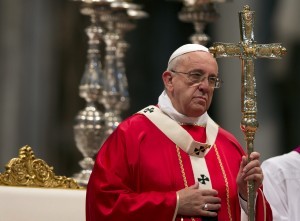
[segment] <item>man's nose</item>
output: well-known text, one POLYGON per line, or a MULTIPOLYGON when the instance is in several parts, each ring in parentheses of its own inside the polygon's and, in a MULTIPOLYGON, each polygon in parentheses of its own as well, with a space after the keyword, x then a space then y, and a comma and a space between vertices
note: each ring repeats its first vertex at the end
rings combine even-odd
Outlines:
POLYGON ((207 77, 205 77, 199 81, 198 86, 197 84, 198 89, 203 88, 207 88, 208 89, 210 87, 209 82, 207 77))

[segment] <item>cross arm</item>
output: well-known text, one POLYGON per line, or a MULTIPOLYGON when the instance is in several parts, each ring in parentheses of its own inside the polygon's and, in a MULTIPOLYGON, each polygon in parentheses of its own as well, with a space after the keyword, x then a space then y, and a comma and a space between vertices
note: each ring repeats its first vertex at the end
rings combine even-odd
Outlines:
POLYGON ((213 54, 215 58, 230 57, 240 57, 242 53, 242 49, 240 45, 238 44, 229 43, 225 43, 215 42, 209 49, 210 53, 212 53, 213 54))
POLYGON ((256 57, 264 58, 268 58, 279 59, 286 55, 287 51, 285 47, 281 46, 281 44, 279 43, 273 43, 271 44, 257 44, 256 47, 256 57))

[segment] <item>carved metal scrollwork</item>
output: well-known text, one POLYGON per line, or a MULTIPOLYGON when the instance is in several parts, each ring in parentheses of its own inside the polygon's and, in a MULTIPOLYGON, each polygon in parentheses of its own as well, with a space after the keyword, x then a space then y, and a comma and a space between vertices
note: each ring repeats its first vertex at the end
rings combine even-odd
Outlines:
POLYGON ((77 182, 73 179, 65 176, 57 176, 53 171, 53 167, 50 167, 44 160, 36 158, 33 151, 31 147, 27 145, 19 149, 19 157, 11 159, 6 166, 6 170, 4 173, 0 173, 0 185, 14 186, 35 187, 51 188, 74 189, 82 189, 83 187, 79 186, 77 182))

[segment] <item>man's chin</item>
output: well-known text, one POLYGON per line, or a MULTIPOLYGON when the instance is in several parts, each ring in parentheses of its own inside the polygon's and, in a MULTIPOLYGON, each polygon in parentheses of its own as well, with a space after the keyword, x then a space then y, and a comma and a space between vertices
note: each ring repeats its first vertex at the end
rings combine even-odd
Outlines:
POLYGON ((199 117, 203 115, 206 111, 207 110, 203 107, 195 109, 194 109, 192 113, 190 114, 193 115, 189 117, 199 117))

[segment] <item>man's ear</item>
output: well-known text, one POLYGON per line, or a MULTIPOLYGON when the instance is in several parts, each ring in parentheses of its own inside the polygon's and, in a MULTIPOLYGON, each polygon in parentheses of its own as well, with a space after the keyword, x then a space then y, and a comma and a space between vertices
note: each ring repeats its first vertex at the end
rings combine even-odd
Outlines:
POLYGON ((166 71, 162 74, 162 78, 164 83, 165 88, 169 90, 173 88, 173 80, 172 82, 173 77, 172 73, 170 71, 166 71))

